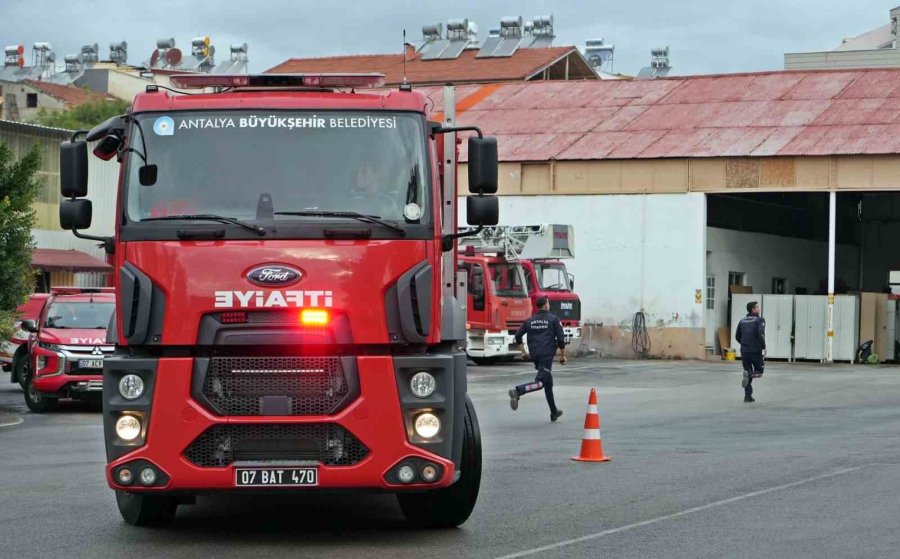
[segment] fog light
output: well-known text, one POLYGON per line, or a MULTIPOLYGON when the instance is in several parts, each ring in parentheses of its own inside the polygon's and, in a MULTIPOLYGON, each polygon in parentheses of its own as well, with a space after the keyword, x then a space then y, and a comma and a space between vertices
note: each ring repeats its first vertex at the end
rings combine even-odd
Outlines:
POLYGON ((117 475, 119 483, 123 485, 130 485, 133 481, 133 474, 131 470, 127 468, 123 468, 119 470, 117 475))
POLYGON ((488 346, 489 345, 503 345, 505 342, 505 338, 496 337, 492 337, 487 339, 488 346))
POLYGON ((424 371, 415 374, 412 378, 410 384, 410 389, 415 396, 419 398, 427 398, 432 395, 436 387, 436 382, 434 377, 429 373, 424 371))
POLYGON ((124 415, 116 421, 115 428, 119 438, 125 441, 132 441, 138 438, 141 432, 141 427, 140 422, 136 417, 129 415, 124 415))
POLYGON ((120 394, 125 400, 134 400, 138 398, 143 394, 144 388, 144 383, 140 376, 133 374, 126 374, 120 379, 118 386, 120 394))
POLYGON ((397 475, 400 482, 406 484, 410 483, 414 480, 415 476, 415 470, 411 465, 405 464, 398 469, 397 475))
POLYGON ((416 417, 415 424, 415 430, 418 436, 424 439, 430 439, 436 436, 440 429, 440 421, 437 416, 431 413, 423 413, 416 417))
POLYGON ((151 467, 147 467, 141 470, 140 475, 141 483, 148 486, 153 485, 157 478, 157 474, 151 467))
POLYGON ((424 481, 429 483, 433 482, 437 479, 438 475, 438 471, 436 467, 432 464, 428 464, 423 467, 421 471, 421 475, 424 481))

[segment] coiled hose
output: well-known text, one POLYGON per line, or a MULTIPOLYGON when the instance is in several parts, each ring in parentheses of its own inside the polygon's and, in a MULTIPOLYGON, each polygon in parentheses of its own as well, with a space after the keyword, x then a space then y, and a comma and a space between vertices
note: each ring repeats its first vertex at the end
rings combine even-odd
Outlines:
POLYGON ((643 311, 638 311, 634 316, 632 326, 632 347, 636 357, 642 359, 648 356, 651 346, 649 335, 646 326, 646 317, 643 311))

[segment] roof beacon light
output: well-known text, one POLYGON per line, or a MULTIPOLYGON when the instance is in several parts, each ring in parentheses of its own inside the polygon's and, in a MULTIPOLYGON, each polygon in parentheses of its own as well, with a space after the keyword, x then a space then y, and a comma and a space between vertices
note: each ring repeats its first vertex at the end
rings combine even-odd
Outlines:
POLYGON ((171 76, 171 83, 176 87, 182 89, 200 89, 210 87, 252 87, 256 88, 279 87, 313 87, 330 88, 334 87, 375 88, 384 86, 385 75, 376 73, 354 74, 291 74, 273 73, 271 74, 237 75, 181 74, 171 76))

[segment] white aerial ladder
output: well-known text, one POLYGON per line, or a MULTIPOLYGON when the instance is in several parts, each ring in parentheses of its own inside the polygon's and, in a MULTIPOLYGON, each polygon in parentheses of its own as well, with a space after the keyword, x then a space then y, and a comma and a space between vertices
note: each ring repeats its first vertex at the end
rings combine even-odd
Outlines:
POLYGON ((476 253, 497 253, 509 261, 526 260, 569 259, 574 258, 574 228, 570 225, 543 224, 539 225, 521 225, 484 227, 478 234, 475 227, 460 228, 461 233, 475 233, 472 235, 459 238, 459 249, 465 253, 466 247, 473 247, 476 253))

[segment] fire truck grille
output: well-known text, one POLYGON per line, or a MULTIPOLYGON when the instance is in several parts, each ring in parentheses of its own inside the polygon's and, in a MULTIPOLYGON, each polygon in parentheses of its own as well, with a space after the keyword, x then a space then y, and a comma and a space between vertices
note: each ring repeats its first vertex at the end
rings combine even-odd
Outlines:
POLYGON ((351 433, 339 425, 326 423, 310 424, 290 424, 216 425, 203 432, 184 452, 184 456, 195 465, 202 467, 224 467, 242 461, 266 461, 275 462, 314 461, 330 466, 348 466, 360 463, 368 454, 368 449, 351 433))
POLYGON ((550 300, 550 310, 562 320, 580 320, 580 301, 577 300, 563 301, 550 300))
POLYGON ((335 357, 221 357, 211 359, 203 384, 202 393, 212 410, 220 415, 243 416, 276 415, 288 415, 301 416, 334 414, 351 401, 351 389, 339 358, 335 357))

